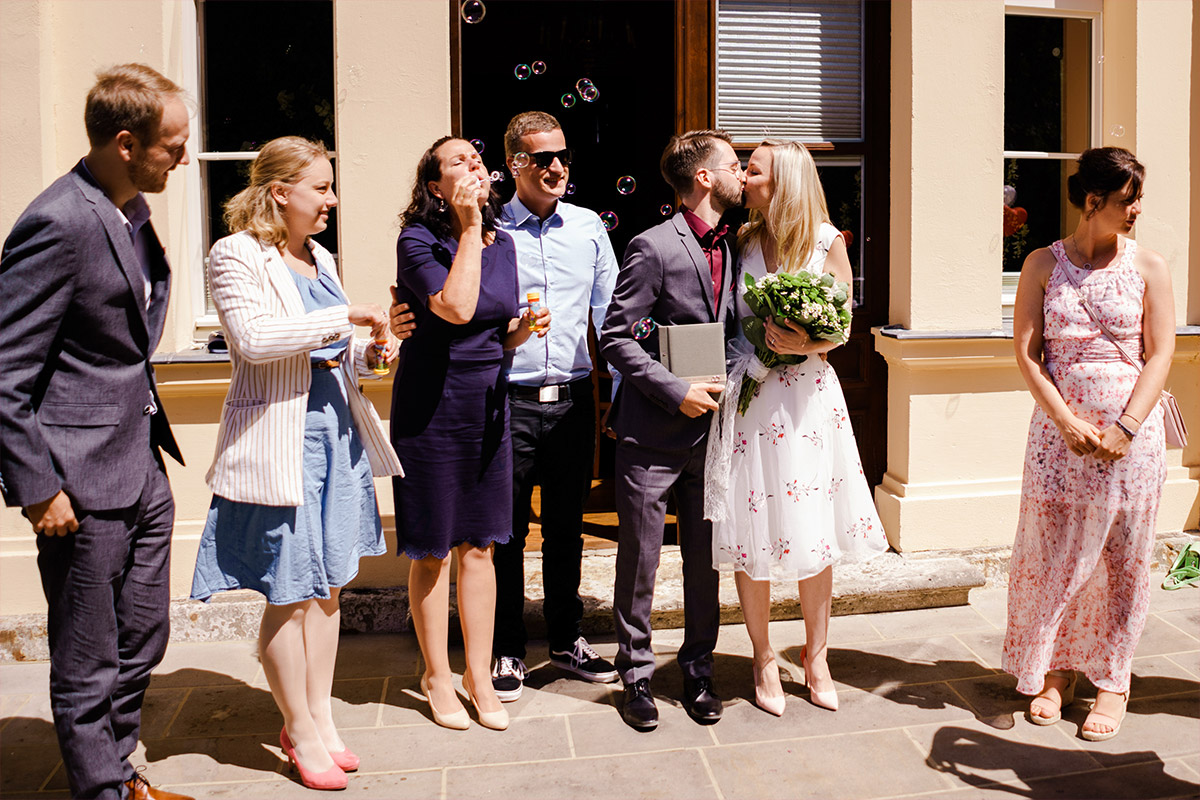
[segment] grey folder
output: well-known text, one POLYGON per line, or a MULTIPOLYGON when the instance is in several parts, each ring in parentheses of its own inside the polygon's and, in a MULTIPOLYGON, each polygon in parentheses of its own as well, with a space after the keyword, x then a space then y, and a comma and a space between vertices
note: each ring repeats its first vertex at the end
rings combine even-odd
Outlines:
POLYGON ((673 374, 691 383, 704 382, 724 383, 726 377, 725 348, 723 325, 719 322, 659 326, 660 361, 673 374))

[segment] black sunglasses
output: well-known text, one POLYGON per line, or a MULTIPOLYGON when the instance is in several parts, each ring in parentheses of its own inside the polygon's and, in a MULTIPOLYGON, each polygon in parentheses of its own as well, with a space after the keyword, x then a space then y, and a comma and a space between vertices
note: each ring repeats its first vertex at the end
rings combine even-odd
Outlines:
POLYGON ((572 159, 572 151, 568 148, 557 151, 539 151, 528 154, 532 160, 539 168, 546 169, 550 167, 556 158, 560 161, 563 166, 569 166, 572 159))

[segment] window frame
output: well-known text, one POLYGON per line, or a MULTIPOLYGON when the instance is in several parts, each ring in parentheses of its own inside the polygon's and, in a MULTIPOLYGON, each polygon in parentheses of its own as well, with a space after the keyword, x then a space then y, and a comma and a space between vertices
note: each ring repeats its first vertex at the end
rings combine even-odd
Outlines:
MULTIPOLYGON (((1089 112, 1091 118, 1089 126, 1089 147, 1096 147, 1102 141, 1103 117, 1103 70, 1102 59, 1104 54, 1103 19, 1103 0, 1005 0, 1005 15, 1055 18, 1062 19, 1087 19, 1091 24, 1090 38, 1091 56, 1089 112)), ((1001 302, 1002 320, 1011 322, 1020 272, 1004 270, 1001 263, 1001 302)), ((1004 149, 1002 158, 1005 163, 1010 159, 1068 161, 1078 158, 1080 153, 1010 150, 1004 149)))
MULTIPOLYGON (((182 29, 182 48, 184 88, 196 101, 195 125, 190 154, 190 162, 185 169, 187 178, 186 201, 188 209, 196 209, 186 214, 188 280, 191 295, 192 335, 194 343, 206 344, 209 334, 221 328, 218 315, 208 309, 206 285, 208 265, 208 251, 212 243, 207 241, 209 226, 209 188, 206 172, 206 164, 229 161, 253 161, 259 151, 212 151, 207 149, 206 132, 204 121, 207 83, 202 77, 205 29, 202 20, 205 0, 192 0, 194 14, 183 14, 182 29)), ((337 151, 329 150, 328 155, 337 177, 337 151)), ((340 216, 336 221, 336 235, 340 243, 340 216)), ((340 274, 340 255, 334 252, 334 260, 340 274)), ((335 97, 337 82, 335 54, 334 73, 335 97)))

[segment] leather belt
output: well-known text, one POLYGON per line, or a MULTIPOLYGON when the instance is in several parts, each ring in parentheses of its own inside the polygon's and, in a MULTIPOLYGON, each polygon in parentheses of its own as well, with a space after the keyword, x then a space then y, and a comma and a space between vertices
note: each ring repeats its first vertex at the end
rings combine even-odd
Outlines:
POLYGON ((586 395, 590 396, 593 390, 591 378, 585 377, 571 382, 555 385, 533 386, 514 384, 509 384, 509 395, 513 398, 523 400, 535 400, 541 403, 559 402, 573 398, 578 399, 586 395))
POLYGON ((339 368, 341 364, 341 359, 331 359, 312 363, 312 368, 319 370, 333 370, 339 368))

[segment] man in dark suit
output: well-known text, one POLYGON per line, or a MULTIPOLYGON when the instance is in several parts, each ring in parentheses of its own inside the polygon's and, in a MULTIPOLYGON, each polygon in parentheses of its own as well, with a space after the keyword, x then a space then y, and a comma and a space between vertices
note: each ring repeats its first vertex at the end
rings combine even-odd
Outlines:
POLYGON ((712 685, 712 654, 718 635, 718 576, 712 566, 711 523, 703 518, 704 463, 711 412, 718 408, 711 393, 721 391, 721 385, 687 382, 672 374, 659 361, 657 332, 639 341, 632 330, 645 317, 661 326, 726 321, 732 317, 730 297, 736 274, 736 241, 720 219, 728 209, 741 206, 744 175, 727 133, 702 129, 671 138, 659 165, 663 176, 681 197, 681 209, 674 216, 633 239, 627 250, 602 331, 600 348, 604 357, 623 377, 609 418, 618 439, 616 451, 616 501, 619 523, 614 605, 618 643, 616 666, 625 685, 623 717, 632 728, 649 731, 657 726, 658 714, 648 685, 654 671, 650 619, 656 572, 659 561, 668 492, 674 491, 684 578, 685 638, 677 657, 684 674, 684 708, 695 721, 708 725, 721 719, 722 705, 712 685))
POLYGON ((52 713, 73 798, 182 798, 176 794, 153 789, 128 761, 137 744, 142 702, 152 669, 160 662, 168 640, 169 554, 175 507, 159 448, 183 462, 158 399, 150 358, 162 334, 169 294, 170 271, 142 192, 162 192, 172 169, 187 162, 188 113, 180 87, 147 66, 132 63, 102 71, 86 99, 85 120, 90 146, 88 155, 35 199, 17 221, 0 255, 0 349, 7 363, 0 389, 0 472, 6 505, 21 507, 37 535, 39 569, 47 599, 52 713))

